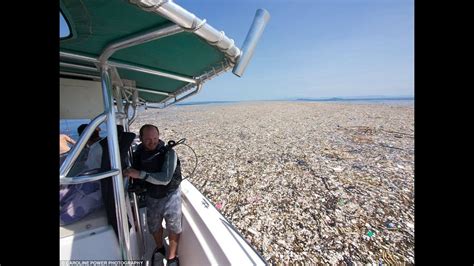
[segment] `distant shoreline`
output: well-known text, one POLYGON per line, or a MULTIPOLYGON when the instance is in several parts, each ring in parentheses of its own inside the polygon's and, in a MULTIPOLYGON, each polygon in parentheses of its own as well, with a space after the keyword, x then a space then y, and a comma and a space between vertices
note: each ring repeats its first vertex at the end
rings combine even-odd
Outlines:
POLYGON ((382 98, 384 97, 376 98, 339 98, 335 97, 333 98, 322 99, 300 98, 296 99, 268 100, 230 101, 206 101, 198 102, 178 103, 175 105, 180 106, 203 105, 212 105, 225 104, 259 102, 344 102, 351 103, 349 102, 366 103, 370 103, 374 104, 387 102, 388 103, 401 102, 401 104, 410 104, 414 102, 414 97, 404 97, 382 98))
POLYGON ((413 101, 415 97, 403 97, 383 98, 384 97, 376 98, 341 98, 335 97, 333 98, 321 99, 301 98, 295 100, 298 101, 400 101, 404 100, 409 101, 413 101))
POLYGON ((201 102, 195 102, 181 103, 177 103, 175 104, 181 106, 192 105, 198 105, 215 104, 224 104, 235 103, 244 102, 242 101, 203 101, 201 102))

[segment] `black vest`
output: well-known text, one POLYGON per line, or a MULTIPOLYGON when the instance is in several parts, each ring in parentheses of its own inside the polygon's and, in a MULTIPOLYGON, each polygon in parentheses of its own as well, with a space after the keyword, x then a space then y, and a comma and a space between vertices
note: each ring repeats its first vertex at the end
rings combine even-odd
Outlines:
MULTIPOLYGON (((144 171, 152 173, 161 171, 164 162, 165 156, 163 152, 156 156, 154 155, 158 153, 160 149, 164 144, 164 142, 160 140, 160 143, 154 151, 145 151, 141 143, 134 154, 134 163, 133 168, 144 171), (153 155, 154 157, 150 160, 150 159, 153 155)), ((153 198, 159 199, 164 197, 168 195, 178 189, 182 179, 180 161, 178 158, 176 168, 171 180, 167 185, 155 185, 149 182, 145 182, 145 186, 147 190, 147 195, 153 198)))

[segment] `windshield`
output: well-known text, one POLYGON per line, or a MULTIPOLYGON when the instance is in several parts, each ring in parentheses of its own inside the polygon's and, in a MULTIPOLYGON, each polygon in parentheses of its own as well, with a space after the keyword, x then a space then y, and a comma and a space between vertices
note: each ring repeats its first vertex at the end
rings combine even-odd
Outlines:
POLYGON ((61 12, 59 12, 60 18, 60 39, 66 38, 70 37, 71 33, 69 26, 69 25, 61 12))
MULTIPOLYGON (((90 123, 91 119, 61 119, 60 122, 60 134, 65 134, 77 141, 79 138, 78 127, 82 124, 86 124, 90 123)), ((106 124, 102 123, 99 127, 101 129, 99 132, 101 138, 107 136, 106 124)))

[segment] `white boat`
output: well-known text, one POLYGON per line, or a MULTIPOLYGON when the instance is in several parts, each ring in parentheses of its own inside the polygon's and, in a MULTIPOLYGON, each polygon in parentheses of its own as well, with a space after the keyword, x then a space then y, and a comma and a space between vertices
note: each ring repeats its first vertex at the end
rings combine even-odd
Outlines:
MULTIPOLYGON (((230 38, 193 14, 171 1, 146 0, 70 1, 60 0, 61 12, 69 25, 71 34, 60 41, 60 119, 92 119, 60 167, 60 184, 81 184, 98 180, 112 180, 112 201, 78 221, 60 228, 60 263, 67 264, 76 261, 124 261, 148 264, 164 263, 163 258, 151 258, 156 245, 147 228, 146 209, 140 202, 141 195, 126 191, 121 169, 124 168, 116 125, 122 125, 126 133, 139 114, 137 110, 140 106, 164 108, 198 93, 202 88, 205 82, 230 69, 238 76, 242 76, 269 18, 268 11, 258 9, 242 49, 238 48, 230 38), (95 128, 105 123, 110 164, 110 170, 76 176, 69 175, 71 169, 95 128), (110 206, 114 206, 113 222, 110 217, 110 206), (116 232, 113 227, 114 223, 118 227, 116 232)), ((266 261, 240 234, 237 230, 191 182, 183 180, 181 184, 183 221, 183 228, 178 249, 180 265, 265 265, 266 261)), ((132 151, 129 147, 124 155, 129 157, 132 151)))

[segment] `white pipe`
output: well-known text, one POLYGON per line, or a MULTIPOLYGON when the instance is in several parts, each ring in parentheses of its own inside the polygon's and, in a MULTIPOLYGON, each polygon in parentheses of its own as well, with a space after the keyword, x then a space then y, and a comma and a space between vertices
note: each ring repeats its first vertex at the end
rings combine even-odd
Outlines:
POLYGON ((264 9, 258 9, 255 15, 253 22, 249 31, 242 47, 242 53, 233 69, 233 73, 239 77, 242 76, 252 57, 255 50, 257 44, 264 30, 267 23, 270 18, 269 12, 264 9))
POLYGON ((223 31, 219 31, 207 24, 205 20, 201 20, 193 14, 171 1, 161 0, 130 0, 130 2, 135 4, 144 10, 156 13, 163 17, 164 17, 185 29, 194 33, 205 40, 209 43, 225 53, 226 57, 230 59, 230 61, 234 63, 241 53, 238 47, 234 45, 234 41, 226 36, 223 31))

